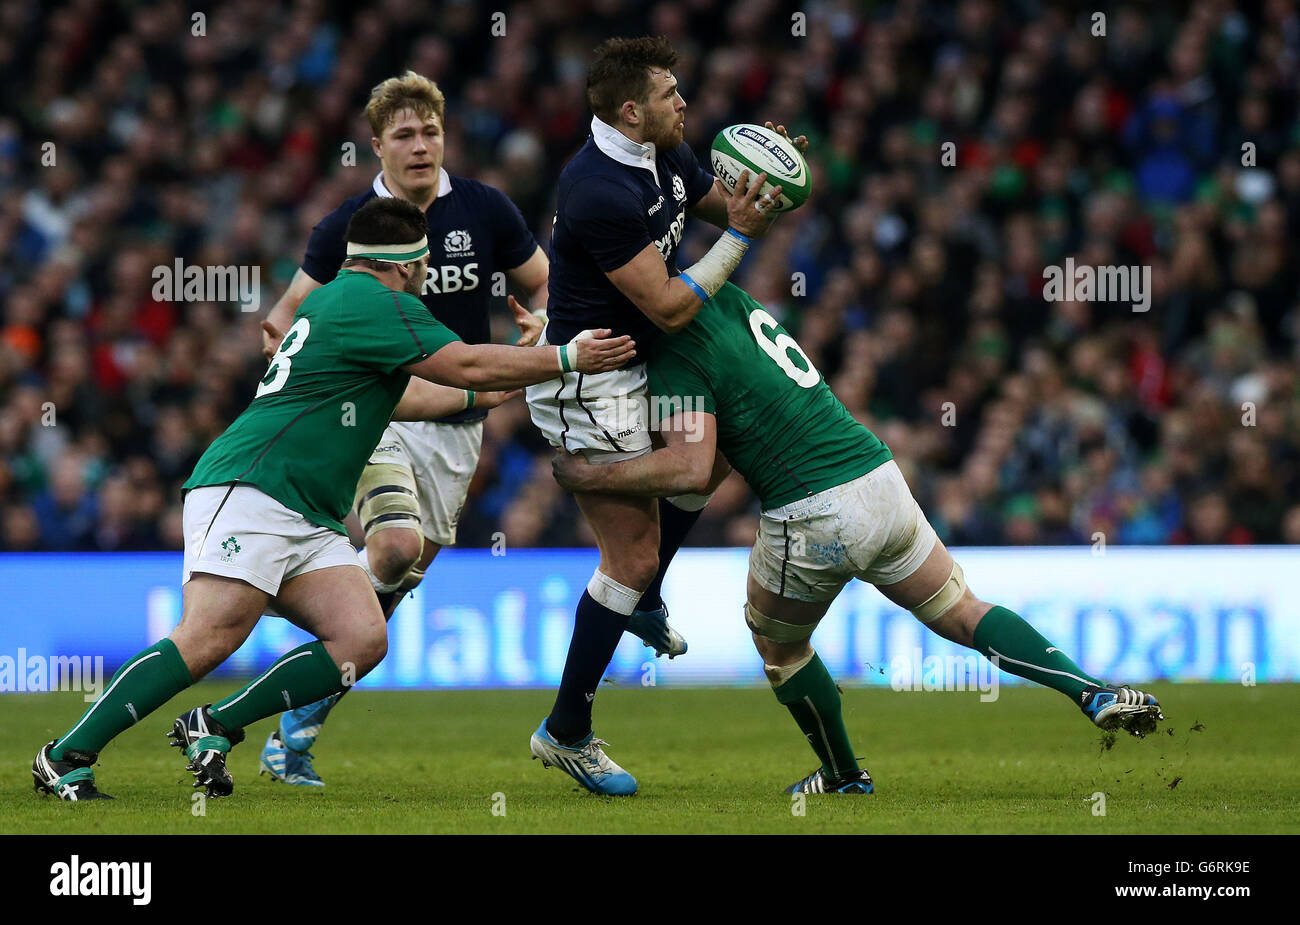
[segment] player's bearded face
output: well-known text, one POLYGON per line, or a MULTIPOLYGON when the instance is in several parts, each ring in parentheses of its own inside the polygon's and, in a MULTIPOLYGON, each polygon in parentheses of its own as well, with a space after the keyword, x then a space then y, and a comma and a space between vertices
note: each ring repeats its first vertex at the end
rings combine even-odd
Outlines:
POLYGON ((424 191, 437 185, 444 152, 444 135, 440 120, 434 114, 422 119, 410 109, 398 113, 374 145, 375 152, 380 157, 386 182, 406 192, 424 191))
POLYGON ((645 106, 645 141, 653 144, 658 148, 670 149, 678 146, 684 139, 684 115, 686 104, 676 89, 677 81, 668 71, 651 70, 651 92, 645 106))

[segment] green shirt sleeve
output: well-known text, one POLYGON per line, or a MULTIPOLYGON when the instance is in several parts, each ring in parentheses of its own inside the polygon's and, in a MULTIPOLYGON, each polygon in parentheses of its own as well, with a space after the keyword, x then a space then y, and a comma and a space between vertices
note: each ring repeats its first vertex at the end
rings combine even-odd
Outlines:
POLYGON ((351 358, 362 365, 390 372, 428 357, 444 346, 460 339, 455 333, 434 318, 419 299, 407 293, 387 290, 370 300, 364 318, 354 319, 350 324, 348 352, 351 358))
POLYGON ((683 411, 716 414, 716 404, 713 389, 702 367, 682 350, 686 342, 677 335, 666 335, 655 346, 655 352, 647 366, 648 386, 653 397, 654 423, 683 411))

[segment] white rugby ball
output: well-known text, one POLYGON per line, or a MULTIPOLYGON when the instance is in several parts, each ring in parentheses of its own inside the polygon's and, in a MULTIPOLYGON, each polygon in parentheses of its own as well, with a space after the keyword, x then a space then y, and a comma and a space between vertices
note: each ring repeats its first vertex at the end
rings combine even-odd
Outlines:
POLYGON ((804 203, 811 192, 811 175, 806 161, 794 143, 774 130, 755 124, 737 124, 723 129, 714 139, 711 149, 711 163, 714 173, 729 191, 733 193, 740 171, 749 169, 751 177, 762 171, 768 174, 762 192, 767 192, 779 184, 781 192, 775 204, 766 211, 774 214, 791 211, 804 203))

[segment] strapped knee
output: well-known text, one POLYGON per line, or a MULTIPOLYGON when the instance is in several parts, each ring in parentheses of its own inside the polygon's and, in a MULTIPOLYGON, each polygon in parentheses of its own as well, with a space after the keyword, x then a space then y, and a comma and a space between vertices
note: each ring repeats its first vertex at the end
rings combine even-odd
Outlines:
POLYGON ((764 672, 773 688, 778 688, 785 684, 800 671, 809 664, 816 654, 810 645, 808 653, 790 665, 776 666, 764 663, 764 672))
POLYGON ((752 632, 776 643, 793 643, 806 640, 811 636, 819 621, 801 625, 791 624, 776 620, 763 614, 747 602, 744 607, 745 620, 752 632))
POLYGON ((395 463, 374 463, 366 466, 358 484, 354 505, 367 538, 381 530, 398 527, 420 530, 421 520, 415 481, 409 468, 395 463))
POLYGON ((952 571, 943 586, 924 602, 911 611, 921 623, 926 624, 934 622, 954 607, 963 597, 967 589, 963 571, 958 563, 954 560, 952 571))
POLYGON ((413 590, 419 585, 425 576, 426 569, 418 566, 418 564, 412 566, 405 574, 395 590, 404 595, 413 590))

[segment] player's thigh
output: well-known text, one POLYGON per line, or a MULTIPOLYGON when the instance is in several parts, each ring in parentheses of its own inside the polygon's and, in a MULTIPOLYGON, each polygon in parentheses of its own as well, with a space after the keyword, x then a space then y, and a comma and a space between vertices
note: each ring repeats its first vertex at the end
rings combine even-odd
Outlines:
POLYGON ((972 645, 974 628, 990 606, 975 597, 966 585, 963 574, 911 495, 900 474, 891 476, 894 516, 888 543, 881 553, 858 577, 872 583, 891 601, 912 612, 930 629, 943 637, 964 645, 972 645))
POLYGON ((919 567, 905 578, 892 583, 876 583, 878 590, 892 602, 905 609, 911 610, 926 602, 943 586, 951 574, 954 560, 942 541, 936 540, 931 550, 919 567))
POLYGON ((224 576, 195 572, 182 588, 182 619, 176 631, 219 633, 235 630, 251 630, 263 613, 269 597, 265 592, 242 580, 224 576))
POLYGON ((747 579, 747 602, 745 618, 756 648, 767 666, 783 666, 798 662, 809 655, 811 647, 811 635, 834 599, 807 601, 788 598, 762 586, 751 571, 747 579))
POLYGON ((931 551, 919 568, 906 578, 892 584, 880 584, 876 587, 891 601, 913 612, 934 598, 930 608, 943 611, 932 617, 922 613, 917 615, 930 630, 947 639, 966 646, 974 646, 974 630, 991 605, 977 598, 965 583, 964 577, 955 568, 956 563, 944 544, 937 539, 931 551), (942 592, 946 592, 946 597, 936 597, 942 592))
POLYGON ((577 493, 575 500, 595 535, 600 552, 602 570, 617 580, 623 581, 618 575, 611 574, 606 566, 626 571, 641 571, 648 568, 651 579, 657 567, 657 555, 659 539, 658 500, 654 498, 645 498, 598 493, 577 493))
POLYGON ((762 586, 751 571, 747 578, 747 600, 751 607, 772 618, 793 625, 817 624, 824 616, 834 599, 817 601, 806 601, 785 597, 762 586))
POLYGON ((602 548, 618 544, 631 544, 644 543, 653 538, 657 543, 658 535, 658 499, 601 493, 577 493, 574 498, 602 548))
POLYGON ((277 609, 293 623, 316 636, 330 647, 330 642, 370 645, 385 634, 385 622, 373 589, 359 565, 335 565, 305 572, 285 582, 276 600, 277 609))
POLYGON ((182 591, 182 619, 170 636, 195 680, 214 668, 237 650, 247 638, 264 612, 269 599, 266 592, 240 579, 195 571, 184 585, 182 591))

